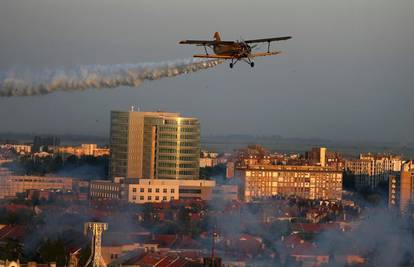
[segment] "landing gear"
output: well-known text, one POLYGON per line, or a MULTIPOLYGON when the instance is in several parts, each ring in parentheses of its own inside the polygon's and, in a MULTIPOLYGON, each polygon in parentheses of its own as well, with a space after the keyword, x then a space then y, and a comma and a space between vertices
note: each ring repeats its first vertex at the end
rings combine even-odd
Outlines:
POLYGON ((233 68, 238 61, 240 59, 236 59, 234 62, 234 59, 231 59, 231 63, 229 64, 230 68, 233 68))
POLYGON ((253 61, 252 61, 250 57, 247 57, 247 59, 243 60, 253 68, 255 65, 253 61))
POLYGON ((231 59, 231 63, 229 65, 230 68, 233 68, 238 61, 243 61, 250 65, 252 68, 256 65, 255 64, 250 58, 245 59, 247 58, 238 58, 236 59, 231 59))

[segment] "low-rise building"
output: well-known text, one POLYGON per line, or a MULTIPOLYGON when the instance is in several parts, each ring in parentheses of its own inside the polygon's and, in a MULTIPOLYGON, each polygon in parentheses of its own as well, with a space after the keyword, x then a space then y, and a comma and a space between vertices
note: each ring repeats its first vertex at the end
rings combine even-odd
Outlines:
POLYGON ((108 148, 98 148, 97 144, 81 144, 81 146, 77 147, 70 146, 64 147, 56 147, 55 149, 55 153, 67 155, 74 155, 78 157, 85 156, 92 156, 96 157, 103 156, 109 156, 110 152, 108 148))
POLYGON ((72 178, 65 177, 37 176, 18 176, 10 175, 8 176, 0 176, 0 199, 9 198, 15 197, 17 193, 22 193, 32 189, 41 190, 50 189, 66 191, 73 191, 73 182, 72 178))
POLYGON ((109 181, 97 180, 91 182, 90 195, 92 199, 113 199, 124 200, 133 203, 141 204, 146 203, 154 203, 182 199, 192 199, 211 200, 213 196, 213 189, 215 186, 215 181, 207 180, 184 180, 162 179, 135 179, 118 179, 113 182, 109 181))
POLYGON ((219 162, 217 158, 213 158, 208 157, 204 158, 200 158, 200 167, 202 168, 209 167, 213 167, 219 164, 219 162))
POLYGON ((215 181, 205 180, 182 180, 160 179, 139 179, 138 181, 130 184, 128 184, 128 202, 135 203, 139 203, 158 202, 175 200, 180 199, 191 199, 212 200, 212 192, 215 185, 215 181))
POLYGON ((218 153, 206 151, 201 151, 200 156, 200 165, 198 165, 202 168, 207 167, 213 167, 219 164, 218 153))
POLYGON ((138 181, 132 184, 128 184, 128 202, 137 203, 159 202, 175 200, 179 199, 179 183, 175 180, 168 180, 164 179, 160 180, 156 179, 139 179, 138 181))
POLYGON ((239 189, 238 185, 235 185, 227 184, 225 185, 217 185, 213 190, 213 199, 220 200, 231 201, 235 201, 239 200, 239 189))
POLYGON ((125 187, 126 185, 122 183, 113 182, 108 180, 94 180, 90 182, 90 198, 93 199, 102 199, 111 200, 109 199, 118 200, 126 200, 126 194, 125 187))
POLYGON ((5 144, 0 146, 2 147, 0 148, 12 149, 18 154, 23 154, 21 155, 30 154, 32 150, 32 146, 31 145, 13 144, 5 144))

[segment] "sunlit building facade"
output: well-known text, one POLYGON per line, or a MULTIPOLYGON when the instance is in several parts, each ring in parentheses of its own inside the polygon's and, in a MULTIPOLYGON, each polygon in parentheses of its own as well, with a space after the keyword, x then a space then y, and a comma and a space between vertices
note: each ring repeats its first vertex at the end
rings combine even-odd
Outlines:
POLYGON ((74 155, 78 157, 87 156, 92 156, 96 157, 107 156, 109 155, 109 149, 107 148, 98 148, 97 144, 81 144, 81 146, 77 147, 70 146, 62 147, 57 147, 54 149, 56 153, 66 155, 74 155))
POLYGON ((119 177, 153 179, 199 179, 200 137, 200 125, 198 119, 194 118, 180 117, 180 113, 154 112, 138 112, 132 110, 128 112, 118 111, 111 111, 110 149, 111 153, 110 158, 110 177, 119 177))
POLYGON ((250 165, 248 168, 244 169, 242 178, 243 184, 242 194, 241 198, 248 202, 258 199, 267 198, 275 196, 295 196, 306 199, 339 200, 342 198, 342 171, 335 168, 330 168, 318 166, 297 166, 275 165, 250 165))

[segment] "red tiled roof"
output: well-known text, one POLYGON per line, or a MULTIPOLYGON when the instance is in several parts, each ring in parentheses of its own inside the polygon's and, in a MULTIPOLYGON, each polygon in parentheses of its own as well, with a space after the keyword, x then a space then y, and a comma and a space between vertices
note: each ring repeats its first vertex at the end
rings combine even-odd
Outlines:
POLYGON ((338 224, 333 224, 335 223, 329 224, 321 224, 303 223, 292 224, 292 229, 295 231, 297 231, 309 233, 317 233, 325 230, 332 229, 338 229, 338 224))
POLYGON ((175 235, 153 235, 149 243, 154 243, 158 244, 162 247, 171 247, 177 240, 177 236, 175 235))
POLYGON ((195 248, 200 248, 200 243, 195 240, 189 236, 182 236, 176 244, 174 244, 174 247, 183 249, 188 248, 197 249, 195 248))
POLYGON ((19 239, 23 237, 26 233, 27 229, 25 226, 14 226, 8 225, 0 229, 0 240, 3 240, 7 238, 12 238, 19 239))
POLYGON ((193 261, 190 259, 188 259, 178 255, 167 255, 160 253, 148 253, 141 257, 137 260, 136 257, 133 261, 129 261, 125 263, 128 265, 150 266, 165 267, 180 267, 189 266, 193 261))
POLYGON ((179 257, 175 259, 174 260, 171 264, 167 265, 169 267, 181 267, 188 266, 191 262, 191 261, 187 259, 182 257, 179 257))
POLYGON ((8 204, 1 207, 4 208, 8 211, 11 212, 15 212, 22 209, 30 210, 31 208, 25 205, 19 204, 8 204))
POLYGON ((143 265, 147 264, 152 266, 154 265, 161 260, 164 256, 153 254, 146 254, 140 259, 135 263, 138 265, 143 265))
POLYGON ((191 216, 191 221, 199 221, 201 218, 200 214, 198 213, 192 213, 191 216))
POLYGON ((253 254, 258 252, 260 251, 262 246, 262 242, 260 239, 250 235, 245 234, 241 234, 243 235, 228 238, 225 242, 227 249, 232 251, 236 251, 240 252, 253 254))
POLYGON ((309 242, 302 240, 299 235, 295 234, 292 234, 285 238, 283 242, 285 246, 290 252, 290 254, 298 254, 307 253, 307 254, 311 253, 315 250, 315 246, 309 242))

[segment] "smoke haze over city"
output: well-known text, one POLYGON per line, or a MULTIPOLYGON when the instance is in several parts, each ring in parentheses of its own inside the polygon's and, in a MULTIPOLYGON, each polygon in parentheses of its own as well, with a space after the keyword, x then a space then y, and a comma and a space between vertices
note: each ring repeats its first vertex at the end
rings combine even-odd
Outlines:
POLYGON ((0 0, 0 267, 132 267, 136 266, 221 267, 414 267, 414 95, 414 1, 410 0, 258 0, 197 1, 185 0, 0 0))

